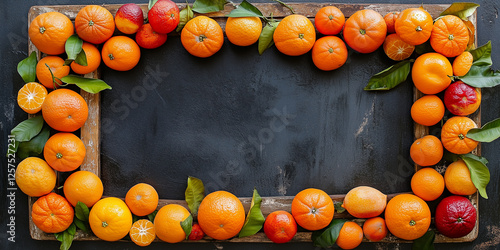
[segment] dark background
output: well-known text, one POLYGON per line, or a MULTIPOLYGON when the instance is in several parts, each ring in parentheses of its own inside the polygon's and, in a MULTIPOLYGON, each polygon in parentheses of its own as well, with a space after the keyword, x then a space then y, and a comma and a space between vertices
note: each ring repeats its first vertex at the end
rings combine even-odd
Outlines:
MULTIPOLYGON (((408 81, 390 92, 368 92, 361 90, 371 75, 392 64, 380 50, 368 55, 361 55, 350 50, 347 64, 334 72, 323 72, 315 68, 308 54, 294 58, 282 55, 274 47, 259 57, 256 45, 244 49, 226 42, 220 52, 207 59, 194 58, 183 49, 178 37, 171 37, 164 46, 155 50, 143 50, 139 66, 128 72, 116 72, 104 67, 102 77, 114 90, 102 92, 102 177, 106 195, 123 197, 131 186, 139 182, 147 182, 156 187, 162 199, 182 199, 188 174, 203 179, 208 192, 224 189, 240 196, 251 196, 251 191, 255 186, 262 196, 294 195, 306 187, 320 188, 331 194, 341 194, 356 186, 369 184, 385 193, 410 191, 409 182, 413 169, 409 155, 409 146, 413 140, 412 123, 409 113, 412 101, 412 84, 408 81)), ((7 2, 1 10, 0 62, 5 74, 0 95, 2 116, 0 122, 2 134, 1 151, 5 152, 9 131, 27 116, 16 104, 17 92, 23 83, 16 71, 16 63, 27 56, 27 13, 31 5, 104 4, 100 1, 40 1, 7 2)), ((482 145, 482 154, 490 161, 491 181, 487 188, 490 199, 479 201, 480 227, 478 239, 472 243, 437 245, 437 249, 495 249, 500 242, 498 181, 500 157, 497 150, 499 142, 482 145)), ((6 158, 0 153, 2 161, 2 220, 0 230, 1 249, 57 249, 60 243, 50 241, 36 242, 29 237, 27 197, 19 190, 16 194, 16 243, 6 242, 6 158)), ((496 23, 500 4, 494 1, 478 1, 478 45, 491 41, 494 48, 498 48, 499 27, 496 23)), ((176 249, 249 249, 257 247, 264 249, 314 249, 310 243, 278 245, 274 244, 188 243, 167 246, 176 249)), ((483 90, 482 118, 483 124, 500 116, 498 88, 483 90)), ((132 243, 74 242, 71 249, 105 248, 122 249, 139 248, 132 243)), ((362 243, 361 249, 410 249, 410 244, 362 243)), ((500 55, 493 48, 492 59, 496 69, 500 55)), ((449 3, 453 1, 423 1, 423 4, 449 3)), ((153 243, 152 248, 164 248, 167 243, 153 243)), ((402 3, 402 1, 378 1, 382 3, 402 3)), ((118 0, 104 3, 128 3, 118 0)), ((422 1, 405 1, 420 5, 422 1)))

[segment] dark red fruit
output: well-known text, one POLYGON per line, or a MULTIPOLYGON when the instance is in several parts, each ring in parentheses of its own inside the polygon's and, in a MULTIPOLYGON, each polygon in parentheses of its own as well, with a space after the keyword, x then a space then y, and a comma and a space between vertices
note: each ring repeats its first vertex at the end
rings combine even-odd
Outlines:
POLYGON ((145 24, 137 31, 136 36, 136 41, 139 46, 143 48, 149 49, 153 49, 158 47, 164 44, 167 40, 167 34, 163 34, 155 32, 152 28, 150 24, 148 23, 149 24, 145 24))
POLYGON ((158 0, 154 5, 148 12, 148 20, 152 27, 154 31, 165 34, 169 33, 176 29, 179 23, 180 17, 179 12, 180 12, 178 7, 175 3, 170 0, 158 0))
POLYGON ((137 4, 132 3, 128 3, 121 6, 117 11, 115 15, 115 22, 117 29, 123 33, 128 34, 135 34, 144 23, 144 18, 142 10, 137 4))
POLYGON ((191 233, 188 238, 190 240, 201 240, 205 235, 198 223, 194 223, 192 227, 192 229, 191 233))
POLYGON ((285 211, 275 211, 268 215, 265 221, 264 226, 264 231, 266 235, 269 239, 275 243, 285 243, 291 240, 295 235, 297 231, 297 225, 292 215, 285 211))
POLYGON ((446 90, 444 96, 444 103, 446 107, 452 114, 465 116, 473 113, 479 108, 481 101, 481 93, 474 88, 468 85, 461 81, 458 81, 451 84, 446 90))
POLYGON ((450 196, 443 199, 438 205, 436 209, 435 220, 436 227, 440 233, 448 237, 453 238, 457 238, 465 236, 471 232, 475 226, 476 222, 477 214, 476 210, 470 201, 466 198, 462 196, 450 196))

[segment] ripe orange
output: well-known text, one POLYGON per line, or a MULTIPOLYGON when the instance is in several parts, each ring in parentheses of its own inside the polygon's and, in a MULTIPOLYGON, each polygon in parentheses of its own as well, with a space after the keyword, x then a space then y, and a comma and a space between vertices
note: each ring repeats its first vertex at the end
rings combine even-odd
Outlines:
POLYGON ((28 157, 19 163, 16 170, 15 174, 15 178, 17 185, 25 194, 29 196, 36 197, 42 196, 51 192, 55 188, 56 182, 57 177, 55 172, 44 160, 37 157, 28 157))
POLYGON ((292 214, 297 223, 304 228, 311 231, 319 230, 329 225, 334 216, 334 205, 332 200, 328 194, 321 190, 313 188, 308 188, 298 193, 294 198, 292 202, 292 214))
POLYGON ((158 205, 159 196, 156 190, 151 185, 144 183, 140 183, 130 188, 126 195, 125 200, 126 204, 130 209, 132 213, 138 216, 145 216, 150 214, 155 211, 158 205))
POLYGON ((190 214, 188 210, 182 206, 177 204, 169 204, 162 207, 155 216, 154 225, 156 233, 159 239, 166 242, 171 243, 175 243, 180 242, 186 239, 186 235, 180 224, 183 221, 187 218, 190 214))
POLYGON ((80 38, 88 42, 95 44, 100 44, 104 42, 110 38, 113 34, 115 29, 115 24, 113 16, 107 9, 101 6, 95 5, 87 5, 80 10, 76 16, 75 20, 75 24, 76 32, 80 38))
POLYGON ((361 244, 363 237, 363 231, 361 227, 357 224, 355 222, 349 221, 345 222, 340 231, 337 239, 335 243, 342 249, 353 249, 357 247, 361 244))
POLYGON ((158 33, 154 31, 149 23, 142 25, 139 29, 136 34, 135 39, 137 43, 140 47, 148 49, 152 49, 157 48, 164 44, 167 40, 167 34, 164 34, 158 33))
POLYGON ((40 111, 43 103, 46 97, 48 92, 44 86, 38 83, 34 82, 30 82, 25 84, 18 92, 17 101, 19 107, 29 114, 34 114, 40 111))
POLYGON ((84 42, 82 46, 82 48, 85 53, 87 61, 87 66, 83 66, 76 63, 77 62, 72 62, 70 66, 73 71, 78 74, 87 74, 95 71, 100 66, 101 60, 101 56, 99 50, 92 44, 85 42, 84 42))
POLYGON ((74 206, 76 206, 78 201, 83 202, 88 208, 92 207, 95 203, 101 199, 103 192, 103 186, 102 182, 98 176, 91 172, 87 171, 76 171, 69 176, 64 183, 63 189, 66 199, 74 206))
POLYGON ((436 94, 444 90, 451 84, 451 80, 449 76, 452 76, 453 73, 451 64, 447 58, 440 54, 431 52, 433 53, 427 53, 420 56, 416 59, 412 68, 412 79, 416 88, 420 91, 425 94, 436 94))
POLYGON ((44 147, 44 157, 48 164, 53 168, 58 171, 63 172, 67 172, 72 171, 78 168, 82 163, 85 157, 86 153, 85 145, 83 144, 82 140, 75 135, 71 133, 56 133, 48 139, 44 147))
POLYGON ((214 20, 208 17, 204 16, 197 16, 189 21, 182 30, 181 35, 181 41, 183 46, 191 55, 203 58, 210 57, 221 49, 224 41, 224 37, 222 29, 218 23, 214 20))
POLYGON ((410 194, 400 194, 391 199, 387 205, 385 215, 386 224, 390 232, 397 237, 406 240, 414 240, 424 235, 427 231, 431 222, 431 212, 426 202, 417 196, 410 194))
POLYGON ((460 18, 454 15, 446 15, 435 22, 432 31, 430 39, 430 43, 433 49, 437 52, 442 54, 447 57, 454 57, 459 55, 464 52, 467 47, 469 41, 469 37, 468 28, 460 18))
POLYGON ((48 94, 42 106, 42 114, 45 121, 49 126, 56 130, 66 132, 72 132, 81 128, 87 119, 88 115, 88 107, 86 101, 77 93, 68 89, 57 89, 48 94))
POLYGON ((237 197, 230 193, 225 191, 217 191, 212 193, 211 193, 204 198, 199 207, 198 214, 198 222, 202 230, 209 236, 218 240, 225 240, 233 237, 237 235, 243 226, 245 219, 245 211, 241 202, 237 197))
POLYGON ((106 65, 112 69, 119 71, 126 71, 130 70, 135 67, 138 63, 140 59, 140 49, 136 42, 132 39, 128 37, 124 36, 116 36, 111 38, 103 45, 102 52, 102 57, 103 61, 106 65))
POLYGON ((302 15, 294 14, 285 17, 278 25, 275 30, 273 35, 273 39, 277 49, 282 53, 286 55, 293 56, 298 56, 306 53, 311 50, 316 40, 316 31, 311 21, 306 17, 302 15))
POLYGON ((478 142, 466 137, 467 132, 473 128, 477 128, 476 122, 467 117, 456 116, 447 120, 443 126, 441 132, 441 138, 443 145, 446 149, 452 153, 457 154, 465 154, 469 153, 477 147, 478 142))
POLYGON ((377 242, 381 240, 386 237, 388 230, 384 219, 380 217, 375 217, 366 220, 363 225, 363 232, 366 238, 371 241, 373 242, 377 242))
POLYGON ((467 51, 465 51, 458 56, 457 56, 453 62, 452 69, 453 67, 453 75, 458 76, 462 76, 466 75, 469 71, 473 63, 473 57, 471 53, 467 51))
POLYGON ((263 227, 266 235, 269 239, 275 243, 285 243, 290 241, 295 235, 297 231, 297 225, 292 215, 285 211, 275 211, 267 216, 263 227))
POLYGON ((417 164, 421 166, 431 166, 437 164, 442 159, 443 155, 443 146, 440 140, 436 137, 432 135, 427 135, 425 136, 414 141, 414 142, 411 146, 410 151, 410 155, 413 161, 417 164))
POLYGON ((130 230, 129 235, 131 239, 136 245, 141 246, 147 246, 151 244, 154 240, 156 237, 154 224, 150 221, 145 219, 140 219, 132 224, 132 226, 130 230))
POLYGON ((374 10, 364 9, 356 12, 346 20, 343 34, 345 42, 353 49, 361 53, 369 53, 373 52, 383 44, 387 33, 387 26, 382 16, 374 10))
POLYGON ((386 206, 387 200, 387 196, 378 190, 374 188, 366 186, 359 186, 352 189, 346 194, 342 206, 353 216, 357 218, 368 218, 377 216, 381 214, 384 210, 386 206))
POLYGON ((335 36, 326 36, 317 40, 314 44, 312 51, 312 56, 313 62, 320 70, 328 71, 336 69, 344 65, 347 60, 348 54, 347 48, 344 42, 339 38, 335 36))
POLYGON ((406 59, 411 56, 415 48, 416 47, 405 42, 396 34, 389 34, 385 39, 383 46, 384 51, 387 56, 391 59, 396 61, 400 61, 406 59))
POLYGON ((234 44, 240 46, 248 46, 254 44, 259 39, 262 29, 262 23, 259 17, 228 17, 225 28, 226 35, 229 41, 234 44))
POLYGON ((342 30, 345 23, 345 17, 341 10, 334 6, 327 6, 322 8, 316 13, 315 18, 315 24, 316 28, 321 34, 326 35, 335 35, 339 34, 342 30))
POLYGON ((57 55, 65 52, 65 44, 67 39, 74 34, 74 28, 70 19, 62 13, 56 12, 49 12, 38 15, 30 24, 28 33, 30 39, 37 48, 42 52, 51 55, 57 55))
POLYGON ((32 219, 35 225, 45 233, 57 233, 61 232, 65 230, 72 224, 74 215, 74 211, 68 201, 63 197, 54 193, 50 193, 46 195, 41 197, 33 204, 32 211, 32 219))
POLYGON ((469 169, 463 160, 458 160, 458 161, 451 163, 447 168, 444 176, 444 180, 446 187, 450 193, 458 195, 471 195, 476 193, 477 189, 473 183, 471 179, 470 171, 469 169))
POLYGON ((43 84, 46 88, 53 89, 58 86, 62 84, 61 80, 58 80, 61 78, 68 75, 70 71, 70 66, 64 66, 64 60, 57 56, 46 56, 40 60, 37 64, 36 68, 36 72, 37 78, 41 84, 43 84), (53 81, 53 76, 59 79, 54 79, 53 81), (47 64, 51 69, 47 68, 47 64), (53 82, 56 80, 57 84, 53 82))
POLYGON ((411 180, 411 188, 414 194, 426 201, 431 201, 435 200, 441 196, 444 190, 445 184, 443 176, 434 169, 432 168, 422 168, 414 174, 411 180))
POLYGON ((426 126, 431 126, 436 124, 442 120, 444 116, 445 111, 445 107, 443 103, 440 98, 435 95, 425 95, 419 99, 412 105, 411 110, 411 115, 413 120, 417 123, 426 126))
POLYGON ((433 27, 433 20, 431 15, 421 7, 419 8, 410 8, 405 10, 400 13, 398 18, 395 23, 395 32, 400 36, 402 40, 409 44, 414 45, 419 45, 424 43, 430 38, 433 27))
POLYGON ((399 16, 400 12, 388 12, 384 17, 385 23, 386 21, 387 28, 387 32, 390 34, 395 33, 395 23, 399 16))
POLYGON ((89 222, 92 232, 101 239, 107 241, 116 241, 121 239, 127 235, 132 225, 132 215, 125 203, 121 199, 113 197, 109 197, 100 200, 96 203, 94 205, 90 211, 89 218, 89 222))

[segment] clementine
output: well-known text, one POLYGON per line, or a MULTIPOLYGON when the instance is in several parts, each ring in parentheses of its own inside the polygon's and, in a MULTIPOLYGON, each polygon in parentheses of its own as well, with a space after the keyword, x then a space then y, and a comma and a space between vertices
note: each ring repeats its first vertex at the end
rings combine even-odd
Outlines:
POLYGON ((316 28, 321 34, 326 35, 335 35, 339 34, 342 30, 345 23, 345 17, 341 10, 334 6, 325 6, 316 13, 314 21, 316 28))
POLYGON ((363 237, 363 230, 357 223, 350 221, 344 223, 340 231, 337 239, 335 243, 342 249, 353 249, 357 247, 361 244, 363 237))
POLYGON ((387 26, 382 16, 374 10, 364 9, 356 12, 347 19, 344 29, 343 34, 345 42, 353 49, 361 53, 369 53, 373 52, 383 44, 387 33, 387 26))
POLYGON ((56 130, 66 132, 72 132, 81 128, 88 118, 88 107, 86 102, 80 94, 68 89, 57 89, 48 94, 42 106, 42 114, 45 121, 49 126, 56 130))
POLYGON ((299 192, 294 198, 292 202, 292 214, 297 223, 302 227, 310 231, 319 230, 329 225, 333 218, 334 212, 334 205, 332 200, 328 194, 321 190, 313 188, 309 188, 299 192))
POLYGON ((477 127, 476 123, 471 119, 467 117, 456 116, 447 120, 443 126, 441 132, 441 137, 442 143, 445 148, 452 153, 457 154, 465 154, 469 153, 477 147, 478 142, 466 137, 467 132, 471 129, 477 127))
POLYGON ((410 148, 410 155, 413 161, 417 164, 421 166, 431 166, 437 164, 442 159, 443 155, 443 146, 440 140, 436 137, 432 135, 427 135, 414 141, 410 148))
POLYGON ((138 216, 145 216, 150 214, 155 211, 158 205, 159 196, 156 190, 151 185, 144 183, 140 183, 130 188, 126 195, 125 200, 126 204, 130 209, 132 213, 138 216))
POLYGON ((49 55, 57 55, 65 52, 65 44, 67 39, 74 34, 74 28, 70 19, 62 13, 56 12, 48 12, 39 15, 31 22, 28 30, 29 38, 40 51, 49 55))
POLYGON ((473 63, 473 57, 471 53, 467 51, 465 51, 458 56, 457 56, 453 62, 452 69, 453 67, 453 75, 458 76, 462 76, 466 75, 469 71, 473 63))
POLYGON ((443 119, 445 112, 445 107, 443 103, 440 98, 435 95, 425 95, 417 100, 411 107, 411 116, 414 121, 419 124, 426 126, 432 126, 438 123, 443 119))
POLYGON ((87 66, 83 66, 73 61, 70 66, 73 71, 78 74, 87 74, 95 71, 100 66, 101 60, 101 56, 99 50, 92 44, 85 42, 84 42, 82 46, 82 48, 86 56, 87 62, 87 66))
POLYGON ((411 188, 414 194, 426 201, 431 201, 435 200, 441 196, 444 190, 445 186, 445 182, 443 176, 434 169, 432 168, 422 168, 416 172, 413 176, 411 180, 411 188))
POLYGON ((316 40, 316 32, 314 26, 310 20, 306 17, 302 15, 294 14, 285 17, 278 25, 275 30, 273 35, 273 39, 277 49, 282 53, 286 55, 293 56, 297 56, 302 55, 306 53, 311 50, 316 40))
POLYGON ((312 51, 312 55, 313 63, 320 69, 326 71, 330 71, 338 68, 345 64, 347 60, 348 54, 347 48, 344 42, 339 38, 335 36, 326 36, 317 40, 314 45, 312 51))
POLYGON ((72 171, 78 168, 82 164, 86 154, 85 146, 81 139, 75 135, 71 133, 56 133, 47 140, 44 147, 44 157, 48 164, 57 171, 66 172, 72 171))
POLYGON ((469 37, 468 28, 460 18, 454 15, 446 15, 435 22, 432 31, 430 39, 430 43, 433 49, 437 52, 442 54, 447 57, 454 57, 459 55, 464 52, 467 47, 469 41, 469 37))
POLYGON ((70 67, 64 65, 64 60, 57 56, 46 56, 40 60, 37 64, 36 69, 36 74, 39 81, 42 84, 47 88, 52 89, 59 87, 62 83, 60 79, 61 78, 68 75, 70 71, 70 67))
POLYGON ((383 45, 383 49, 386 55, 391 59, 396 61, 400 61, 409 58, 412 54, 415 48, 416 47, 405 42, 396 34, 391 34, 386 37, 386 38, 383 45))
POLYGON ((109 197, 100 200, 96 203, 94 205, 90 211, 89 216, 89 222, 92 232, 101 239, 107 241, 116 241, 121 239, 129 233, 132 225, 132 215, 125 203, 121 199, 113 197, 109 197))
POLYGON ((101 6, 95 5, 87 5, 80 10, 76 16, 75 20, 75 24, 76 32, 80 38, 88 42, 95 44, 100 44, 104 42, 110 38, 113 34, 115 29, 115 24, 113 16, 107 9, 101 6))
POLYGON ((129 235, 131 239, 136 245, 141 246, 147 246, 151 244, 154 240, 156 237, 155 229, 154 225, 151 221, 144 219, 140 219, 133 223, 129 233, 129 235))
POLYGON ((447 58, 442 55, 438 53, 430 52, 432 53, 427 53, 420 56, 416 59, 412 68, 412 79, 416 88, 420 91, 425 94, 436 94, 446 89, 451 83, 450 77, 453 73, 451 64, 447 58))
POLYGON ((45 233, 57 233, 61 232, 65 230, 72 224, 74 215, 74 211, 72 207, 67 200, 63 197, 55 193, 50 193, 46 195, 39 198, 33 205, 31 214, 34 224, 45 233))
POLYGON ((431 223, 431 213, 429 207, 425 201, 415 195, 409 194, 401 194, 392 198, 387 205, 385 215, 386 224, 390 232, 397 237, 406 240, 414 240, 424 235, 427 231, 431 223))
POLYGON ((17 98, 17 102, 19 106, 24 111, 29 114, 35 114, 40 111, 43 103, 48 93, 46 88, 42 85, 38 83, 34 82, 29 82, 31 83, 27 83, 19 90, 17 98))
POLYGON ((180 242, 186 239, 186 234, 182 228, 180 223, 186 219, 190 214, 188 210, 182 206, 177 204, 169 204, 162 207, 158 212, 155 217, 154 223, 155 231, 159 239, 166 242, 171 243, 175 243, 180 242))
POLYGON ((229 41, 234 44, 240 46, 248 46, 254 44, 259 39, 262 29, 262 23, 259 17, 228 17, 225 28, 226 35, 229 41))
POLYGON ((16 170, 15 175, 16 184, 20 188, 22 192, 29 196, 36 197, 42 196, 47 194, 51 192, 55 187, 57 177, 55 172, 44 160, 37 157, 28 157, 19 163, 16 170))
POLYGON ((181 35, 181 41, 183 46, 191 55, 203 58, 210 57, 221 49, 224 41, 224 37, 222 29, 218 23, 214 20, 208 17, 204 16, 198 16, 188 21, 182 30, 181 35))
POLYGON ((140 49, 136 42, 132 39, 128 37, 124 36, 116 36, 111 38, 103 45, 102 52, 102 57, 103 61, 106 65, 112 69, 119 71, 126 71, 130 70, 135 67, 138 63, 140 59, 140 49))
POLYGON ((101 199, 103 192, 103 185, 101 180, 98 176, 91 172, 87 171, 76 171, 69 176, 64 183, 63 189, 66 199, 75 207, 79 201, 83 203, 88 207, 92 207, 95 203, 101 199))
POLYGON ((410 8, 406 9, 400 13, 395 23, 395 32, 400 36, 402 40, 411 45, 419 45, 424 43, 430 38, 433 27, 433 20, 431 15, 421 7, 419 8, 410 8))
POLYGON ((450 193, 458 195, 471 195, 477 192, 477 189, 471 179, 470 171, 469 169, 463 160, 459 160, 450 164, 445 171, 444 180, 446 187, 450 193))

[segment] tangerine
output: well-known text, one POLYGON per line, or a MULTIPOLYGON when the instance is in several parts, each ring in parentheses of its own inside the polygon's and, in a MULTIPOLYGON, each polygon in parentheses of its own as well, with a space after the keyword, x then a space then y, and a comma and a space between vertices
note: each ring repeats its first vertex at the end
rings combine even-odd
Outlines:
POLYGON ((395 32, 400 36, 402 40, 411 45, 419 45, 424 43, 430 38, 433 27, 433 20, 431 15, 421 7, 419 8, 410 8, 406 9, 400 13, 395 23, 395 32))
POLYGON ((420 56, 416 59, 412 68, 412 79, 416 88, 420 91, 425 94, 436 94, 446 89, 451 83, 450 75, 451 77, 453 74, 453 72, 451 64, 447 58, 442 55, 438 53, 430 52, 432 53, 427 53, 420 56))
POLYGON ((436 137, 432 135, 427 135, 414 141, 410 148, 410 155, 413 161, 417 164, 421 166, 431 166, 436 164, 442 160, 443 154, 443 146, 440 140, 436 137))
POLYGON ((478 142, 466 137, 468 131, 473 128, 477 128, 476 123, 471 119, 467 117, 456 116, 447 120, 443 126, 441 132, 441 137, 442 143, 445 148, 452 153, 457 154, 465 154, 469 153, 477 147, 478 142))
POLYGON ((33 205, 31 214, 34 224, 45 233, 57 233, 61 232, 65 230, 72 224, 74 215, 74 211, 72 207, 67 200, 63 197, 55 193, 50 193, 46 195, 39 198, 33 205))
POLYGON ((392 198, 388 203, 385 212, 385 216, 386 224, 390 232, 397 237, 406 240, 414 240, 421 237, 427 232, 431 222, 431 213, 429 207, 425 201, 415 195, 409 194, 400 194, 392 198))
POLYGON ((51 192, 55 187, 57 177, 55 172, 44 160, 37 157, 28 157, 19 163, 16 170, 15 175, 16 184, 20 188, 22 192, 29 196, 36 197, 42 196, 47 194, 51 192))
POLYGON ((185 220, 191 215, 188 210, 182 206, 177 204, 169 204, 162 207, 158 212, 155 217, 154 224, 156 233, 159 239, 166 242, 171 243, 175 243, 180 242, 186 239, 186 234, 181 226, 181 222, 185 220))
POLYGON ((154 240, 156 237, 154 224, 150 221, 145 219, 140 219, 132 224, 132 226, 130 230, 129 235, 131 239, 136 245, 141 246, 147 246, 151 244, 154 240))
POLYGON ((130 209, 132 213, 138 216, 145 216, 150 214, 155 211, 158 205, 159 196, 155 188, 148 184, 144 183, 140 183, 130 188, 126 195, 125 200, 126 204, 130 209))
POLYGON ((458 56, 457 56, 453 62, 452 69, 453 67, 453 75, 458 76, 462 76, 466 75, 469 71, 473 63, 473 57, 471 53, 467 51, 465 51, 458 56))
POLYGON ((38 83, 34 82, 29 82, 31 83, 27 83, 19 90, 17 98, 17 102, 19 106, 24 111, 29 114, 35 114, 41 110, 44 101, 48 93, 46 88, 42 85, 38 83))
POLYGON ((405 42, 396 34, 389 34, 385 39, 383 46, 384 51, 387 56, 391 59, 396 61, 400 61, 409 58, 413 52, 415 48, 416 47, 405 42))
POLYGON ((214 20, 208 17, 204 16, 197 16, 186 23, 181 33, 181 41, 184 48, 192 55, 198 57, 205 58, 211 56, 220 50, 222 46, 224 41, 224 37, 222 29, 218 23, 214 20))
POLYGON ((69 176, 64 183, 63 188, 64 194, 66 198, 74 207, 80 202, 84 203, 88 208, 92 207, 95 203, 101 199, 103 192, 103 185, 101 180, 98 176, 91 172, 87 171, 76 171, 69 176))
POLYGON ((335 70, 345 64, 347 60, 348 54, 347 48, 344 42, 339 38, 335 36, 326 36, 317 40, 314 45, 312 49, 312 56, 313 62, 315 66, 322 70, 327 71, 335 70))
POLYGON ((443 176, 434 169, 432 168, 422 168, 416 172, 413 176, 411 180, 411 188, 414 194, 426 201, 431 201, 435 200, 441 196, 444 190, 445 186, 445 182, 443 176))
POLYGON ((57 55, 65 52, 65 44, 67 39, 74 34, 74 28, 70 19, 62 13, 56 12, 48 12, 39 15, 31 22, 28 30, 29 38, 40 51, 49 55, 57 55))
POLYGON ((411 107, 411 116, 414 121, 419 124, 426 126, 432 126, 438 123, 443 119, 445 112, 445 107, 443 103, 440 98, 435 95, 425 95, 417 100, 411 107))
POLYGON ((56 130, 66 132, 73 132, 81 128, 88 118, 88 107, 86 102, 80 94, 68 89, 58 89, 49 93, 42 105, 42 114, 45 121, 49 126, 56 130))
POLYGON ((102 57, 103 61, 106 65, 112 69, 119 71, 126 71, 130 70, 135 67, 138 63, 141 55, 139 46, 137 44, 134 40, 128 37, 124 36, 114 36, 107 41, 103 46, 102 51, 102 57))
POLYGON ((445 171, 444 180, 446 187, 450 193, 457 195, 471 195, 477 192, 477 189, 471 179, 470 171, 466 164, 463 160, 459 160, 450 164, 445 171))
POLYGON ((43 84, 46 88, 53 89, 58 86, 62 84, 60 78, 67 76, 70 72, 70 67, 64 65, 65 61, 61 58, 57 56, 46 56, 39 61, 36 66, 36 74, 37 78, 41 84, 43 84))
POLYGON ((315 16, 314 22, 317 30, 324 35, 335 35, 339 34, 342 30, 344 26, 345 22, 345 17, 341 10, 334 6, 325 6, 318 11, 315 16))
POLYGON ((368 9, 364 9, 356 12, 347 19, 344 29, 343 34, 345 42, 353 49, 361 53, 369 53, 373 52, 383 44, 387 33, 387 26, 382 16, 376 11, 368 9))
POLYGON ((108 197, 98 201, 91 209, 89 215, 89 222, 92 232, 101 239, 107 241, 116 241, 121 239, 129 233, 132 225, 132 215, 125 203, 121 199, 114 197, 108 197))
POLYGON ((58 171, 63 172, 67 172, 72 171, 76 169, 82 164, 86 154, 85 146, 81 139, 75 135, 71 133, 56 133, 49 138, 45 144, 44 149, 44 157, 48 164, 53 168, 58 171))
POLYGON ((259 17, 228 17, 225 28, 226 35, 229 41, 234 44, 240 46, 248 46, 254 44, 259 39, 262 29, 262 23, 259 17))
POLYGON ((344 223, 340 231, 337 239, 335 243, 342 249, 353 249, 357 247, 361 244, 363 237, 363 230, 357 223, 350 221, 344 223))
POLYGON ((454 15, 446 15, 435 22, 432 31, 430 39, 430 43, 433 49, 437 52, 447 57, 454 57, 459 55, 464 52, 467 47, 469 41, 469 37, 468 28, 460 18, 454 15))
POLYGON ((334 205, 332 200, 328 194, 321 190, 313 188, 309 188, 299 192, 294 198, 292 202, 292 214, 297 223, 304 228, 311 231, 319 230, 329 225, 333 218, 334 212, 334 205))
POLYGON ((109 39, 113 35, 115 28, 115 24, 113 16, 107 9, 101 6, 97 5, 87 5, 80 10, 76 16, 75 20, 75 24, 76 32, 81 39, 88 42, 95 44, 100 44, 104 42, 109 39))
POLYGON ((278 25, 275 30, 273 35, 273 39, 277 49, 282 53, 286 55, 293 56, 297 56, 302 55, 306 53, 311 50, 316 40, 316 31, 313 24, 308 18, 302 15, 294 14, 285 17, 278 25))
POLYGON ((87 74, 95 71, 100 66, 101 60, 101 56, 99 50, 92 44, 85 42, 84 42, 82 46, 82 48, 86 56, 87 66, 83 66, 73 61, 70 66, 73 71, 78 74, 87 74))

